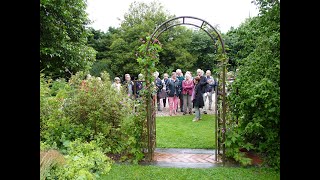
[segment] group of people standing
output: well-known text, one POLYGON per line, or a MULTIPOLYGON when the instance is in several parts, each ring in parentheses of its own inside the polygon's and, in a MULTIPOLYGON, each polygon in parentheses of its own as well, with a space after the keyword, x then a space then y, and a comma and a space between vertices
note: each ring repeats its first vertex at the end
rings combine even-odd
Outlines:
POLYGON ((197 75, 193 78, 191 71, 186 71, 184 77, 181 69, 177 69, 176 71, 171 73, 171 78, 166 72, 163 76, 162 80, 158 77, 158 73, 155 74, 155 83, 158 90, 157 93, 157 103, 158 111, 161 111, 160 103, 160 99, 163 98, 163 107, 166 107, 166 102, 168 97, 169 107, 169 116, 176 115, 179 107, 181 112, 183 112, 183 115, 192 114, 194 108, 195 116, 194 121, 200 121, 201 117, 200 109, 202 109, 204 114, 207 114, 207 110, 212 110, 212 95, 217 84, 213 77, 211 75, 211 71, 207 70, 205 76, 203 70, 199 69, 197 71, 197 75), (208 98, 209 102, 209 105, 205 107, 205 103, 208 98), (166 92, 165 96, 162 95, 162 91, 166 92))
POLYGON ((119 91, 120 91, 123 87, 126 93, 127 93, 129 97, 133 97, 135 95, 136 98, 139 97, 139 93, 143 86, 143 75, 141 74, 138 75, 138 81, 137 81, 134 83, 131 79, 131 78, 130 74, 125 74, 125 79, 121 84, 121 80, 119 77, 115 77, 114 80, 113 84, 110 86, 112 87, 119 91))
MULTIPOLYGON (((169 105, 169 116, 176 115, 179 107, 183 115, 195 113, 195 117, 192 121, 197 121, 201 120, 201 116, 200 109, 202 109, 204 114, 207 114, 207 110, 212 110, 212 95, 217 84, 213 77, 211 75, 211 71, 207 70, 205 74, 203 70, 199 69, 197 71, 197 75, 193 78, 191 71, 186 71, 184 77, 181 69, 177 69, 176 71, 171 73, 171 77, 166 73, 163 74, 163 79, 159 78, 159 72, 154 72, 155 79, 154 83, 156 90, 157 110, 162 112, 160 104, 161 98, 163 102, 163 107, 167 107, 167 98, 169 105), (207 99, 209 100, 209 106, 204 106, 207 99)), ((124 87, 129 96, 137 95, 135 96, 139 98, 139 92, 143 87, 142 83, 143 79, 142 73, 138 75, 138 80, 134 84, 129 74, 125 74, 125 81, 121 84, 119 77, 115 77, 113 85, 111 86, 120 91, 120 88, 124 87)))

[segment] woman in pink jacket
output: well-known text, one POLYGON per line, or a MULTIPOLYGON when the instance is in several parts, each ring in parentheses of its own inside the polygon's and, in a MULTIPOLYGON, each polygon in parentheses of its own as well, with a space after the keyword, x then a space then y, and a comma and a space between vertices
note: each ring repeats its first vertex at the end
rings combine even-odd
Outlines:
POLYGON ((188 112, 191 116, 192 112, 192 100, 191 100, 193 88, 194 88, 194 84, 189 73, 186 73, 185 77, 186 79, 182 81, 182 86, 183 102, 183 106, 184 110, 183 115, 187 114, 188 112))

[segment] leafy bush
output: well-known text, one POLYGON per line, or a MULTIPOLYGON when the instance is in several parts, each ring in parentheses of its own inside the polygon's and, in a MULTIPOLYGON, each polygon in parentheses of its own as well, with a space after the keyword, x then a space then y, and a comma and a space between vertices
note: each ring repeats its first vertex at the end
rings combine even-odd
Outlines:
POLYGON ((51 81, 40 76, 41 90, 41 129, 40 134, 41 140, 49 146, 55 145, 59 149, 63 151, 64 149, 63 143, 80 139, 89 142, 93 140, 97 141, 98 145, 103 148, 105 153, 117 154, 122 156, 121 160, 129 160, 136 163, 144 157, 142 150, 146 145, 144 138, 146 133, 145 116, 145 107, 142 99, 136 100, 132 99, 123 91, 119 92, 115 91, 111 86, 109 75, 105 72, 101 74, 101 80, 93 76, 89 79, 84 80, 86 76, 87 72, 78 72, 69 79, 68 83, 61 80, 51 81))
POLYGON ((252 19, 242 26, 238 37, 245 39, 250 37, 251 31, 255 32, 254 42, 249 42, 249 46, 241 51, 241 54, 248 54, 245 58, 239 60, 239 70, 236 75, 236 79, 231 86, 231 91, 227 99, 231 113, 229 116, 230 123, 226 126, 231 128, 226 131, 227 138, 226 145, 229 151, 227 155, 235 158, 239 153, 240 148, 252 149, 264 156, 264 160, 267 165, 280 169, 280 45, 279 4, 274 4, 274 6, 260 16, 252 19), (231 120, 238 118, 238 124, 231 120))
POLYGON ((65 140, 64 145, 66 149, 64 158, 66 163, 62 166, 58 166, 57 168, 53 169, 48 179, 61 179, 65 180, 78 179, 98 179, 101 175, 105 175, 111 170, 112 160, 104 154, 102 150, 95 141, 87 142, 83 142, 79 139, 72 142, 66 141, 65 140))
POLYGON ((122 136, 121 141, 124 147, 124 154, 127 154, 121 158, 124 160, 127 159, 132 162, 136 164, 142 159, 143 159, 144 155, 142 151, 142 149, 147 147, 147 138, 146 119, 146 115, 145 106, 144 102, 131 101, 129 104, 133 104, 135 108, 135 112, 123 118, 120 125, 121 127, 122 136))
POLYGON ((50 87, 51 81, 46 79, 43 74, 40 74, 40 123, 41 121, 42 120, 47 119, 52 112, 58 109, 61 104, 55 98, 51 96, 51 91, 50 87))
POLYGON ((111 87, 111 83, 108 75, 106 75, 103 81, 98 80, 95 76, 88 80, 84 80, 85 85, 77 84, 81 88, 77 88, 74 94, 68 101, 66 106, 64 106, 64 110, 67 116, 70 117, 73 122, 77 124, 83 124, 90 127, 90 129, 94 131, 93 134, 100 132, 108 134, 112 126, 117 126, 122 118, 128 110, 122 108, 121 101, 125 98, 124 93, 118 93, 111 87))
POLYGON ((70 120, 70 118, 66 116, 63 110, 63 106, 68 98, 69 94, 71 94, 72 90, 71 86, 61 79, 54 81, 51 79, 47 79, 42 76, 40 78, 40 135, 41 141, 45 142, 49 145, 55 144, 58 148, 62 148, 62 142, 66 139, 70 140, 74 140, 79 137, 80 139, 84 134, 89 136, 89 132, 80 125, 73 124, 70 120))

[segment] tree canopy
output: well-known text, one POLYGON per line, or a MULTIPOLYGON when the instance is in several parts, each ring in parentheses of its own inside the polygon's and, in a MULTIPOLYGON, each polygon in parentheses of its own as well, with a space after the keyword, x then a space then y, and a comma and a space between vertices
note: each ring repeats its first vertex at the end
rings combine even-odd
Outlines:
POLYGON ((62 0, 58 1, 52 0, 41 0, 40 3, 40 69, 42 72, 55 78, 62 77, 69 77, 79 71, 90 69, 93 61, 95 61, 96 50, 93 48, 87 45, 87 39, 89 32, 86 27, 89 22, 88 16, 85 10, 87 6, 85 0, 62 0))

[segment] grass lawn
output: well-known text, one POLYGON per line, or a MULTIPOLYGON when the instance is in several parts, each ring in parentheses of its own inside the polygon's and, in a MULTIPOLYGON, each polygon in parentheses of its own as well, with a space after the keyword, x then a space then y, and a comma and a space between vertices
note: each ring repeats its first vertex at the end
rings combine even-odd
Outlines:
POLYGON ((207 149, 211 149, 215 148, 215 115, 209 115, 201 114, 202 118, 199 122, 191 122, 195 115, 173 116, 164 116, 156 118, 156 146, 159 148, 186 148, 207 149))
POLYGON ((182 180, 186 180, 188 179, 193 180, 197 179, 206 180, 230 179, 243 180, 276 180, 280 179, 280 172, 276 172, 271 169, 265 168, 261 168, 253 167, 249 168, 229 167, 220 167, 199 169, 185 168, 171 168, 151 166, 129 165, 122 165, 114 164, 111 169, 108 175, 99 178, 103 180, 132 179, 139 179, 143 180, 156 179, 165 179, 182 180))

